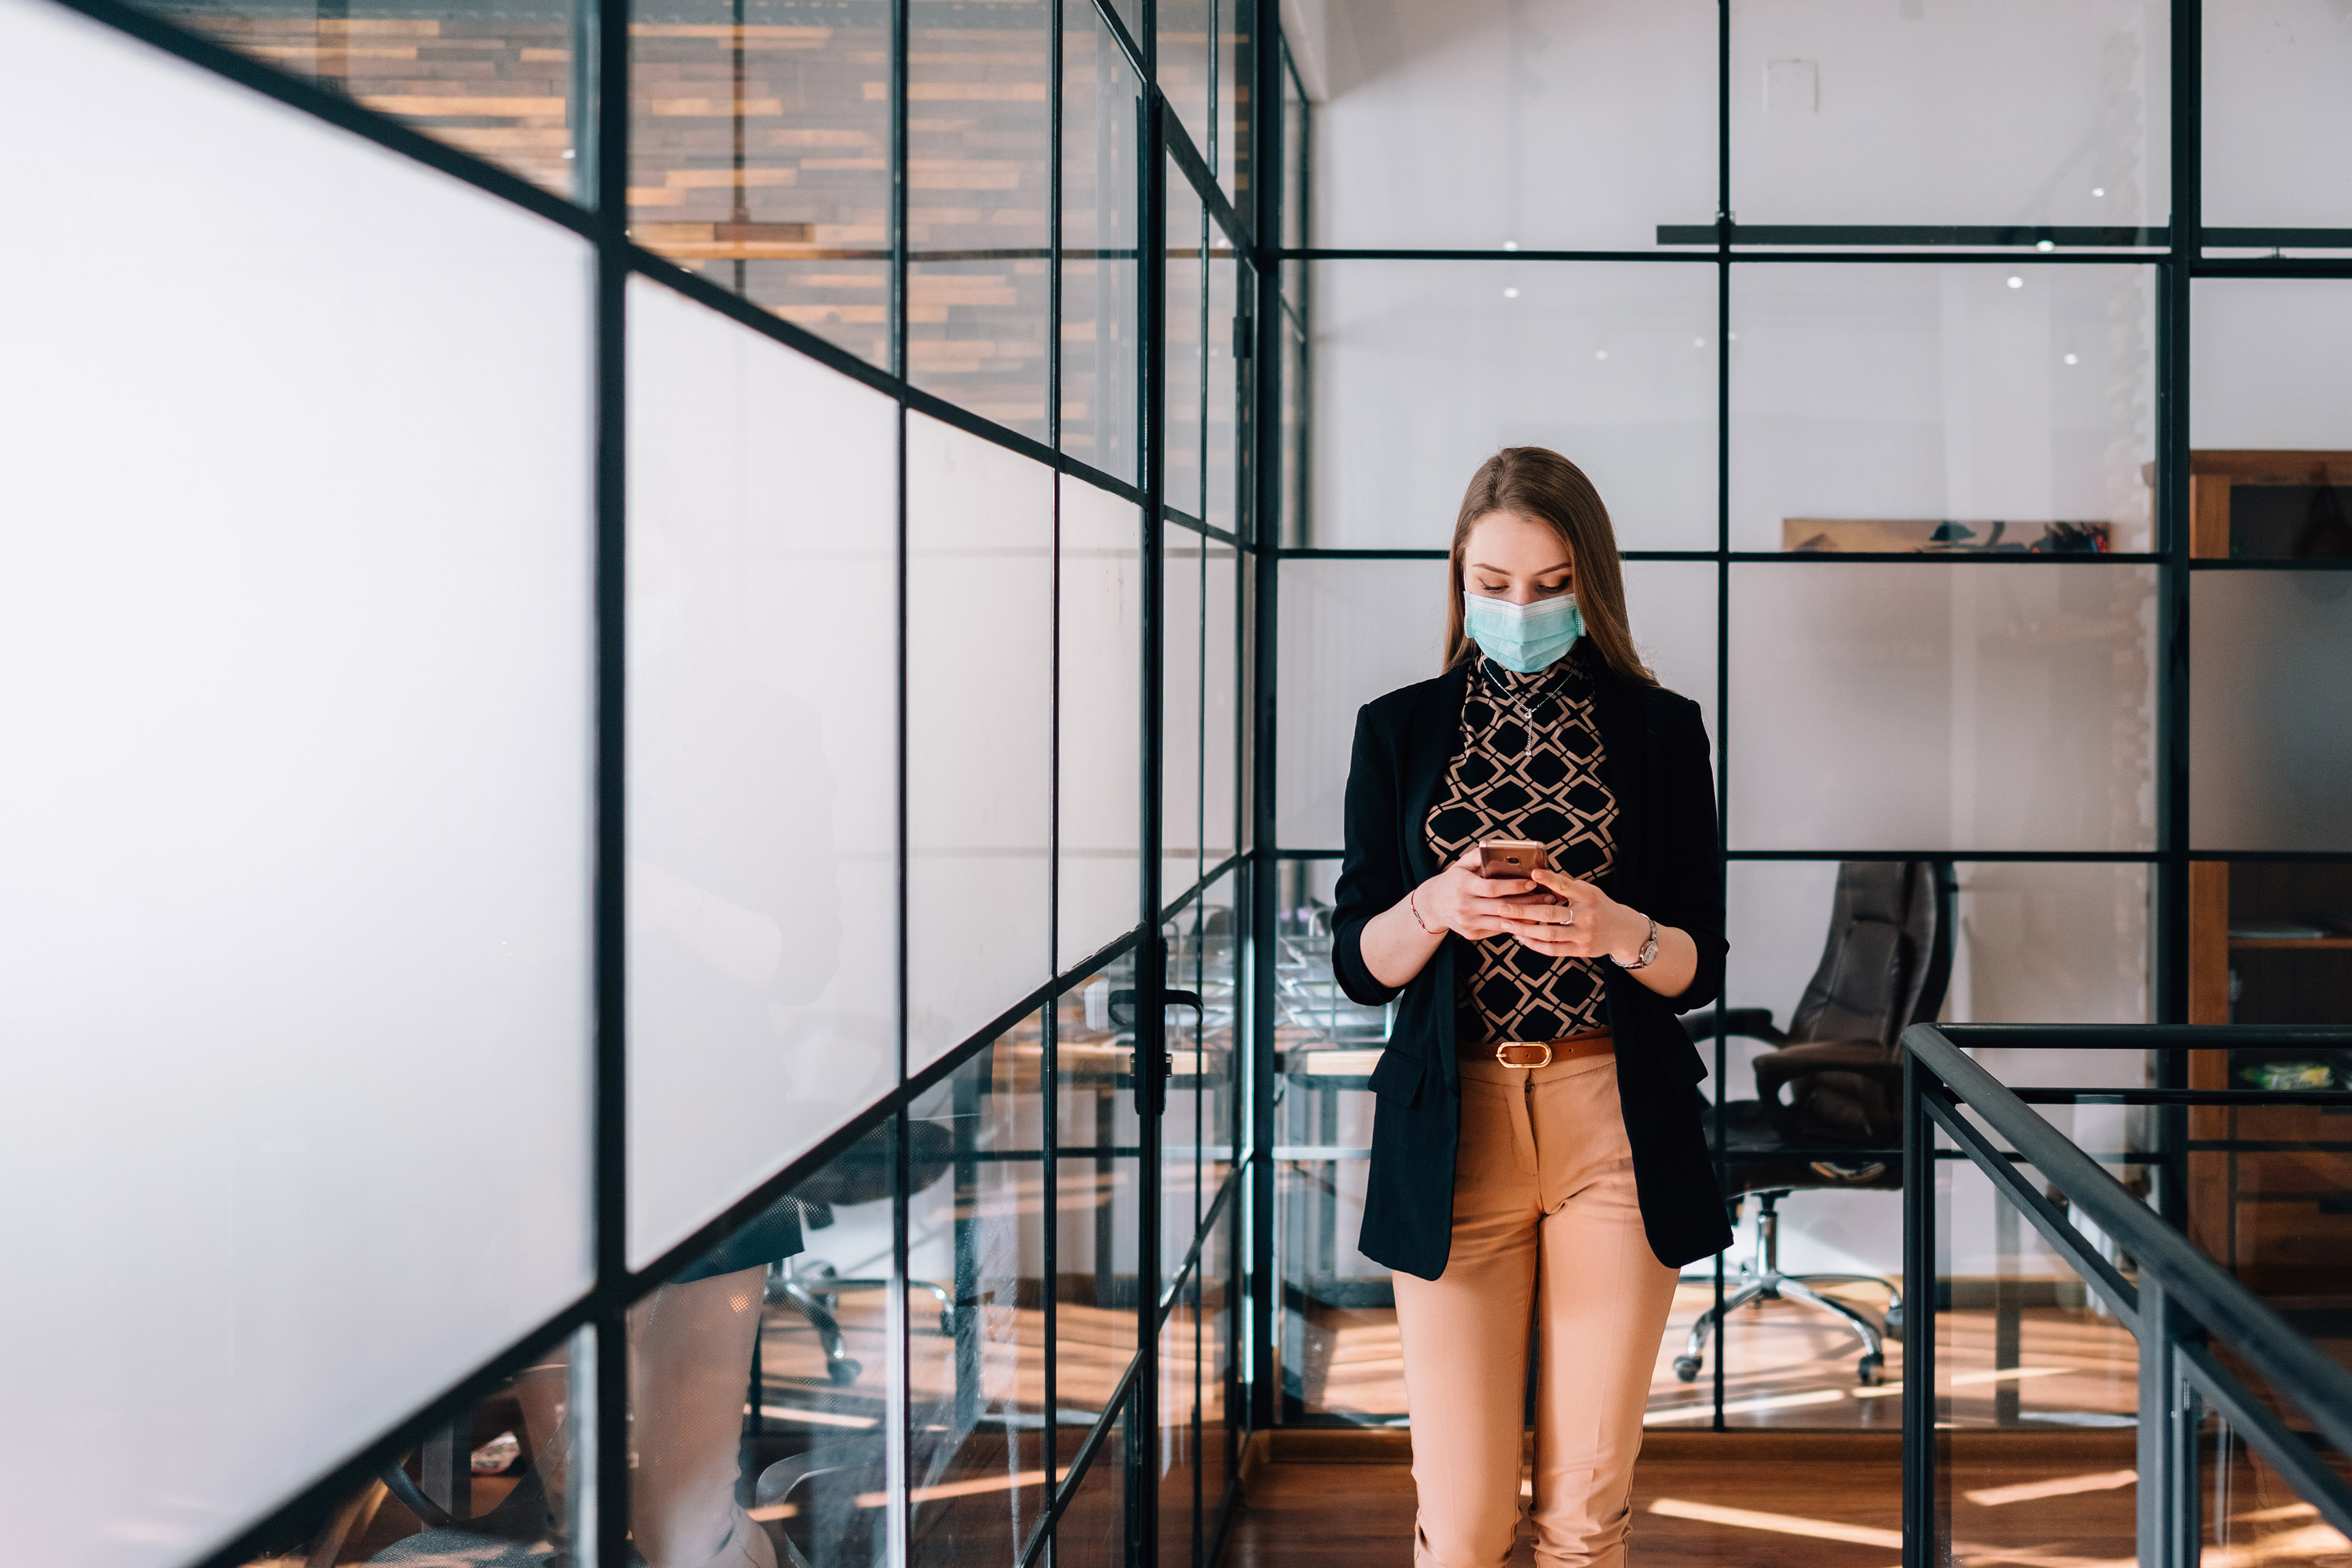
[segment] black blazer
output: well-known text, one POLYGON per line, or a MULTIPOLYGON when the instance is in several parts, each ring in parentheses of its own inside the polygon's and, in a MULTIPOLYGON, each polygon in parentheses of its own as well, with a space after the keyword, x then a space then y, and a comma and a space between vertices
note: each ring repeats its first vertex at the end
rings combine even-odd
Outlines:
MULTIPOLYGON (((1621 1099, 1648 1242, 1660 1262, 1675 1268, 1727 1247, 1732 1237, 1706 1146, 1699 1087, 1707 1068, 1675 1015, 1714 1002, 1722 988, 1725 910, 1708 741, 1696 702, 1604 670, 1596 679, 1595 714, 1604 748, 1604 773, 1618 804, 1614 865, 1603 889, 1614 899, 1691 935, 1697 948, 1697 973, 1685 993, 1669 1000, 1603 961, 1621 1099)), ((1455 974, 1468 944, 1453 932, 1404 988, 1389 1042, 1370 1078, 1376 1113, 1360 1250, 1373 1261, 1429 1279, 1439 1277, 1449 1257, 1460 1094, 1455 1058, 1455 974)), ((1385 1005, 1401 994, 1372 977, 1360 953, 1363 926, 1439 870, 1426 840, 1425 819, 1457 746, 1469 665, 1386 695, 1360 710, 1346 798, 1346 845, 1333 921, 1335 973, 1343 991, 1360 1005, 1385 1005)))

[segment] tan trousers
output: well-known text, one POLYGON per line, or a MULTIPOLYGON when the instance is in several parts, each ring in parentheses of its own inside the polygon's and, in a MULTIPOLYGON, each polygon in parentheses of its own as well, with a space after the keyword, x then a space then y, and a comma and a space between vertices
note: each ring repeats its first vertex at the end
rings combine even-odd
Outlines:
POLYGON ((1645 1240, 1618 1098, 1615 1058, 1603 1054, 1528 1070, 1463 1058, 1461 1128, 1449 1263, 1437 1281, 1394 1276, 1418 1498, 1415 1568, 1496 1568, 1509 1558, 1517 1531, 1530 1316, 1538 1343, 1532 1513, 1537 1563, 1568 1568, 1624 1563, 1632 1471, 1642 1436, 1642 1418, 1678 1272, 1658 1262, 1645 1240))

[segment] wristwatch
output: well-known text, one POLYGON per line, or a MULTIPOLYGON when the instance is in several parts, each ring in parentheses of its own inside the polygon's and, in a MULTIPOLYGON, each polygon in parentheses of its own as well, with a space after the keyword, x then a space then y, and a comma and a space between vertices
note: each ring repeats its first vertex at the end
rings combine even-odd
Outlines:
POLYGON ((1635 970, 1646 967, 1655 961, 1658 949, 1658 925, 1654 916, 1650 917, 1648 936, 1633 962, 1629 963, 1611 954, 1612 961, 1623 969, 1635 970))

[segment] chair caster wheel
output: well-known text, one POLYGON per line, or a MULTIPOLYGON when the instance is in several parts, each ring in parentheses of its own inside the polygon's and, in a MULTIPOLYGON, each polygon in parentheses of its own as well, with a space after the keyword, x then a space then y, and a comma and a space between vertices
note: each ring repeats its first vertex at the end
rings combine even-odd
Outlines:
POLYGON ((1673 1363, 1673 1369, 1679 1381, 1685 1384, 1695 1383, 1701 1369, 1702 1363, 1699 1358, 1685 1355, 1675 1358, 1673 1363))
POLYGON ((1859 1382, 1865 1386, 1877 1386, 1885 1382, 1883 1354, 1872 1352, 1862 1356, 1857 1363, 1857 1374, 1859 1382))
POLYGON ((828 1375, 834 1384, 845 1386, 854 1383, 862 1372, 862 1363, 853 1359, 845 1357, 828 1363, 828 1375))

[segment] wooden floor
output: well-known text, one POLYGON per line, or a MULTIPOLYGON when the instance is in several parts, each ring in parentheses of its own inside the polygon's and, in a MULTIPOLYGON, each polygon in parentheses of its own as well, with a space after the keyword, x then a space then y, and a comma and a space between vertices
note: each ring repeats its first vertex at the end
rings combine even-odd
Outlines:
MULTIPOLYGON (((1892 1568, 1901 1555, 1900 1453, 1894 1435, 1859 1432, 1650 1433, 1635 1476, 1631 1562, 1643 1568, 1892 1568)), ((2030 1568, 2134 1568, 2133 1435, 2130 1431, 1955 1434, 1948 1509, 1956 1561, 2030 1568)), ((1407 1568, 1412 1559, 1413 1494, 1403 1433, 1277 1433, 1253 1456, 1244 1506, 1230 1529, 1221 1568, 1407 1568)), ((2205 1568, 2347 1564, 2352 1546, 2275 1481, 2249 1472, 2233 1477, 2223 1534, 2205 1552, 2205 1568)), ((1524 1525, 1513 1564, 1534 1563, 1524 1525)))

